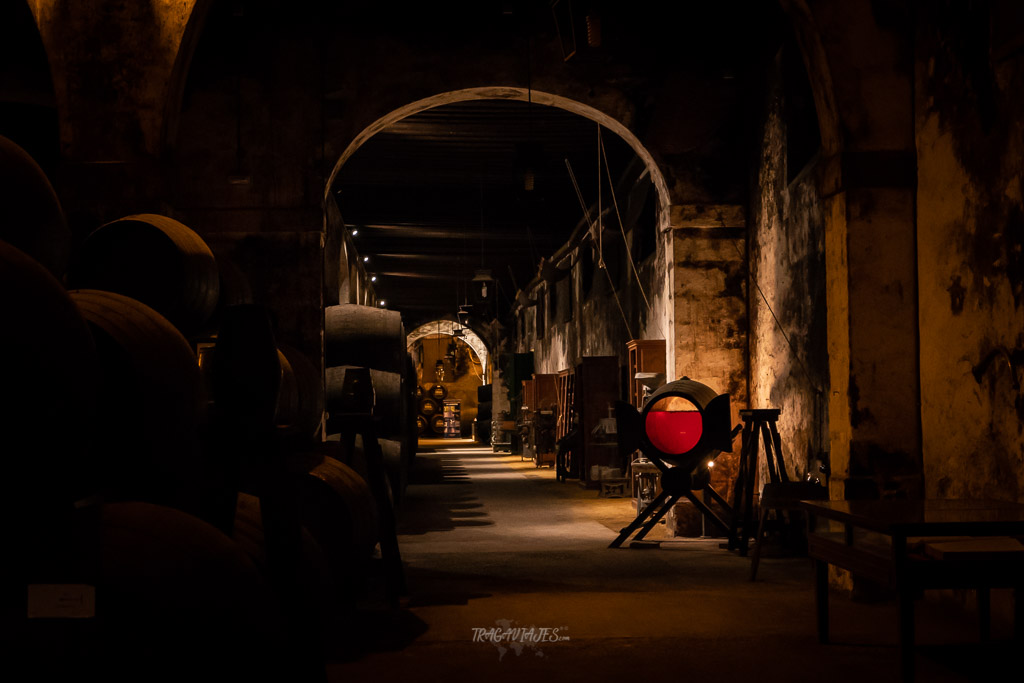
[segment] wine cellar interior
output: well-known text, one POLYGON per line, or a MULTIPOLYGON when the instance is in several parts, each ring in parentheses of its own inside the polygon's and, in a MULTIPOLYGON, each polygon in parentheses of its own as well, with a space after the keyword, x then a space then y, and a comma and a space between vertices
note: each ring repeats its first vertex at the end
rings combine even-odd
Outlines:
POLYGON ((704 0, 681 3, 551 0, 410 3, 310 0, 8 0, 0 4, 0 287, 4 367, 0 380, 7 560, 1 635, 5 680, 399 681, 427 674, 440 680, 612 680, 683 675, 731 681, 991 680, 1019 675, 1024 603, 1024 4, 1014 0, 704 0))

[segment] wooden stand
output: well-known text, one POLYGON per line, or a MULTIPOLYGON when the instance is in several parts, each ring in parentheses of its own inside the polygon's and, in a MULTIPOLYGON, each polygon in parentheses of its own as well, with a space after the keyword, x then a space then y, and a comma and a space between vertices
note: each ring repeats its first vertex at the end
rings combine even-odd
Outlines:
POLYGON ((732 510, 725 499, 714 489, 706 479, 702 480, 698 472, 686 472, 680 467, 669 468, 659 460, 650 460, 661 472, 661 490, 651 503, 642 510, 630 525, 622 529, 619 535, 608 547, 617 549, 635 531, 640 530, 634 539, 634 543, 642 540, 681 497, 685 497, 706 517, 724 529, 729 525, 695 493, 701 491, 725 510, 728 516, 732 514, 732 510))
POLYGON ((397 539, 396 521, 386 478, 382 452, 377 436, 377 419, 373 414, 372 381, 368 370, 364 368, 354 368, 346 372, 344 384, 344 404, 341 412, 331 414, 330 421, 334 433, 340 433, 344 452, 350 456, 354 451, 354 443, 356 435, 362 436, 363 451, 366 463, 367 483, 376 501, 379 518, 380 543, 386 589, 391 606, 398 606, 399 597, 407 594, 404 572, 397 539))
POLYGON ((739 550, 740 556, 745 557, 754 534, 754 489, 757 485, 758 459, 758 438, 764 439, 765 462, 768 467, 768 475, 773 482, 787 482, 791 479, 785 474, 785 464, 782 460, 782 441, 775 424, 778 420, 779 409, 771 408, 738 412, 743 424, 742 445, 739 452, 739 469, 733 494, 733 511, 732 523, 729 529, 729 550, 739 550))

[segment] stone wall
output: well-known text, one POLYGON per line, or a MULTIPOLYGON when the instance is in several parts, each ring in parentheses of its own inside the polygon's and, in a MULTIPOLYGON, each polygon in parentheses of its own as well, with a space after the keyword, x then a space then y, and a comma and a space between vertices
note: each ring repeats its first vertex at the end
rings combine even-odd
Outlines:
POLYGON ((922 423, 926 493, 938 497, 980 496, 1006 500, 1024 501, 1024 411, 1020 366, 1024 358, 1024 179, 1024 95, 1019 86, 1024 75, 1024 54, 1018 49, 1021 23, 1013 21, 1013 3, 966 4, 930 4, 921 12, 916 55, 916 138, 918 158, 918 258, 920 301, 922 423))
MULTIPOLYGON (((800 83, 786 84, 783 79, 797 80, 803 74, 783 69, 783 60, 799 60, 799 55, 783 54, 792 46, 784 46, 766 66, 760 141, 753 195, 751 199, 750 320, 751 408, 780 408, 779 428, 788 475, 801 477, 812 460, 824 458, 828 431, 825 404, 827 385, 824 259, 824 220, 817 173, 820 157, 790 156, 789 151, 808 153, 791 145, 789 126, 818 124, 800 120, 800 83)), ((806 135, 806 131, 793 131, 794 136, 806 135)), ((767 473, 761 468, 762 481, 767 473)))
MULTIPOLYGON (((748 340, 746 240, 742 207, 730 206, 697 206, 678 212, 673 232, 675 377, 688 377, 730 397, 733 424, 739 424, 739 411, 748 406, 748 340)), ((712 475, 712 484, 725 496, 737 474, 740 446, 738 438, 732 452, 718 456, 712 475)))

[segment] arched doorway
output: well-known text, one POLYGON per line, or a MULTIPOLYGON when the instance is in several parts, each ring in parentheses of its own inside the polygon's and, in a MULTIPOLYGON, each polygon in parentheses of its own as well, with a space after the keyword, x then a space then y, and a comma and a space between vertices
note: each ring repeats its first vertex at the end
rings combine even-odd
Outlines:
POLYGON ((489 383, 487 348, 480 337, 470 329, 455 322, 439 320, 420 326, 407 335, 407 345, 420 389, 417 408, 424 425, 420 432, 422 437, 468 437, 474 435, 473 424, 478 412, 479 397, 478 388, 489 383), (439 415, 443 417, 447 411, 449 419, 459 418, 457 433, 438 420, 439 415))
POLYGON ((539 276, 557 281, 558 306, 552 300, 553 325, 572 325, 575 331, 556 337, 565 348, 551 349, 552 362, 562 368, 574 365, 580 356, 622 349, 631 337, 671 339, 672 320, 667 182, 652 155, 628 128, 599 110, 561 96, 525 88, 491 87, 445 92, 401 107, 375 121, 352 140, 335 165, 325 202, 329 213, 347 217, 344 229, 354 234, 361 259, 369 258, 368 272, 377 274, 377 293, 393 309, 400 310, 408 327, 449 317, 466 302, 470 280, 476 283, 483 265, 493 274, 491 300, 506 304, 504 314, 516 305, 518 289, 530 294, 539 276), (631 322, 623 325, 623 312, 611 294, 598 305, 607 308, 612 326, 593 325, 586 334, 608 332, 607 341, 583 345, 577 319, 595 314, 584 309, 575 278, 565 278, 585 249, 576 249, 581 238, 600 244, 616 285, 632 283, 632 290, 614 293, 628 299, 631 322), (454 157, 474 147, 468 166, 479 167, 479 187, 463 178, 449 182, 452 174, 468 172, 437 151, 449 143, 454 157), (510 278, 505 260, 495 267, 489 259, 510 259, 513 250, 520 252, 516 273, 510 278), (397 287, 418 297, 410 311, 393 292, 397 287), (496 178, 511 166, 523 179, 496 178), (532 222, 529 210, 538 207, 544 222, 532 222), (533 177, 529 188, 509 186, 533 177), (440 303, 429 310, 428 294, 440 303), (636 268, 644 259, 650 261, 648 269, 636 268), (461 207, 455 214, 444 202, 461 207), (434 163, 438 168, 416 169, 434 163))

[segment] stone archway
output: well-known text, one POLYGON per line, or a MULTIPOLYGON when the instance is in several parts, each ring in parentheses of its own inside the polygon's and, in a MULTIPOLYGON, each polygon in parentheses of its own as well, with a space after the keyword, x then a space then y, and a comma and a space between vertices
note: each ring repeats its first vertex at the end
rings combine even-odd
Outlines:
POLYGON ((454 336, 461 336, 462 340, 475 352, 482 365, 482 374, 486 376, 488 357, 488 349, 482 338, 470 328, 453 321, 445 320, 438 320, 421 325, 407 334, 407 347, 411 347, 415 342, 428 336, 437 334, 454 336))
POLYGON ((668 223, 669 190, 665 178, 653 157, 632 131, 612 117, 592 107, 561 96, 520 87, 474 87, 442 93, 410 103, 394 110, 368 126, 351 141, 336 162, 325 185, 327 196, 341 168, 362 145, 374 135, 406 117, 431 108, 463 101, 487 99, 530 101, 536 104, 559 108, 597 122, 620 137, 631 147, 647 168, 659 200, 659 229, 668 223))
POLYGON ((647 176, 654 190, 655 217, 653 227, 656 245, 658 281, 666 284, 662 289, 651 293, 646 314, 646 331, 639 328, 636 335, 645 338, 666 338, 669 357, 672 356, 674 344, 674 312, 671 302, 672 283, 671 218, 671 192, 665 173, 654 155, 629 127, 613 116, 597 108, 564 96, 528 88, 511 86, 490 86, 465 88, 443 92, 402 105, 375 120, 353 136, 337 160, 325 185, 324 205, 329 206, 335 201, 331 192, 345 164, 374 136, 403 119, 433 108, 474 100, 500 100, 524 102, 559 109, 597 123, 605 130, 616 135, 633 151, 640 165, 639 177, 647 176))

